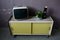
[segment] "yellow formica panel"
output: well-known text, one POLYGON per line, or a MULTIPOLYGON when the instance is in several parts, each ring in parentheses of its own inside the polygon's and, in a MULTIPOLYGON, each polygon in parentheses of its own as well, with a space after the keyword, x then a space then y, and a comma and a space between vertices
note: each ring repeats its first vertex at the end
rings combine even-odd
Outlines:
POLYGON ((31 23, 25 23, 21 22, 23 23, 17 22, 11 22, 10 25, 11 30, 13 35, 19 35, 19 34, 24 35, 27 34, 25 35, 31 34, 31 23))
POLYGON ((49 34, 50 26, 51 28, 51 23, 33 23, 32 32, 32 34, 41 35, 48 35, 49 34))

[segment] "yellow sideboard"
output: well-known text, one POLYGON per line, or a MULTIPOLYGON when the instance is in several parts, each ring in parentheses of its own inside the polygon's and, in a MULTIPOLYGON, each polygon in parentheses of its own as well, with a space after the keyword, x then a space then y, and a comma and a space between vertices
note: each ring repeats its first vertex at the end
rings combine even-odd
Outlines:
POLYGON ((12 34, 13 35, 51 35, 53 25, 53 21, 51 17, 43 20, 35 20, 34 18, 34 22, 32 19, 26 20, 21 21, 23 20, 20 20, 20 21, 13 19, 10 20, 9 23, 12 34))

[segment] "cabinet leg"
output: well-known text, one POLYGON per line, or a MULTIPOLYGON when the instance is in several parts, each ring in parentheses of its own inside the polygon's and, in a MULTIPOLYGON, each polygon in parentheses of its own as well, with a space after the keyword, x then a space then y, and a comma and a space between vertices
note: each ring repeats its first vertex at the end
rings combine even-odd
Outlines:
POLYGON ((13 35, 14 39, 16 36, 17 35, 13 35))
POLYGON ((52 35, 48 35, 48 39, 50 36, 52 35))
POLYGON ((10 35, 15 38, 17 36, 15 35, 10 35))

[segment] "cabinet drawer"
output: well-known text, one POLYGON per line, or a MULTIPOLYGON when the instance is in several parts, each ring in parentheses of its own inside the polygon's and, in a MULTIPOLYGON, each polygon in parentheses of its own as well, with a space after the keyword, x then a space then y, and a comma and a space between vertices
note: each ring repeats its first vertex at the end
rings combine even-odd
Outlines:
POLYGON ((10 24, 11 30, 13 34, 13 35, 17 35, 22 34, 23 35, 27 34, 31 34, 31 23, 25 23, 15 22, 11 22, 10 24))
POLYGON ((32 32, 32 34, 41 35, 48 35, 49 34, 50 26, 51 28, 51 23, 33 23, 32 32))

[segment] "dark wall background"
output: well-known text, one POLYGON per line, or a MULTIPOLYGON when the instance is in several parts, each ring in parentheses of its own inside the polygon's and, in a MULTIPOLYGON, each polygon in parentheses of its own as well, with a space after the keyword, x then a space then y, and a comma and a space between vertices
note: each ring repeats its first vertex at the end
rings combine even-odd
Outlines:
POLYGON ((54 27, 60 27, 60 0, 0 0, 0 27, 7 27, 8 21, 8 20, 11 15, 10 13, 13 7, 16 6, 28 6, 37 10, 43 10, 43 8, 46 4, 48 6, 49 14, 51 15, 55 22, 54 25, 54 27))

